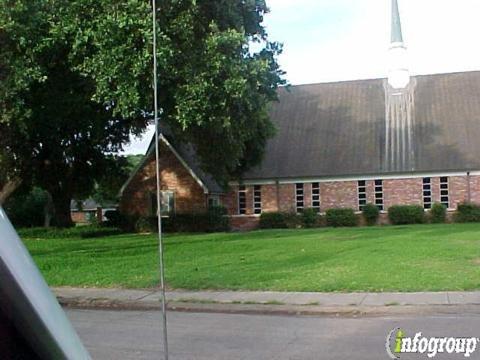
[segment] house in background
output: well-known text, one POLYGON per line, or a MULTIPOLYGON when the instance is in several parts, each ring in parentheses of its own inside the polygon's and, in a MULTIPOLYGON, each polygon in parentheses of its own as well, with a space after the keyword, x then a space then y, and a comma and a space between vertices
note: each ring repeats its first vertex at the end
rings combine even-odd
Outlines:
MULTIPOLYGON (((419 205, 428 210, 437 201, 454 211, 461 202, 480 202, 480 72, 470 72, 417 76, 411 77, 403 60, 406 50, 403 41, 397 2, 392 0, 392 40, 390 50, 393 59, 387 78, 294 86, 289 89, 279 88, 279 102, 272 104, 270 117, 277 129, 277 135, 268 142, 263 163, 245 174, 241 182, 232 182, 228 191, 222 190, 212 177, 202 171, 191 147, 176 143, 164 133, 161 138, 161 158, 162 214, 205 211, 211 203, 226 206, 233 227, 239 229, 251 229, 257 226, 261 213, 274 211, 299 212, 311 207, 321 213, 330 208, 352 208, 360 212, 366 203, 376 204, 383 213, 393 205, 419 205)), ((120 209, 125 213, 149 216, 155 214, 155 157, 153 143, 143 161, 123 188, 120 209)))
POLYGON ((84 225, 94 223, 100 223, 107 220, 104 214, 108 211, 118 211, 118 205, 111 203, 105 203, 101 205, 91 198, 83 201, 72 200, 70 208, 72 220, 75 224, 80 225, 84 225))

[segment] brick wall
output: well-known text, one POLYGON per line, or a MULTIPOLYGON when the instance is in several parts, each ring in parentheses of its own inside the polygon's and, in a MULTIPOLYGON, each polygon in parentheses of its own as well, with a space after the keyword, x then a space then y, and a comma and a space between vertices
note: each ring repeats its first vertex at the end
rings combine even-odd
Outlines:
POLYGON ((471 176, 470 179, 470 189, 471 197, 470 201, 474 203, 480 204, 480 176, 471 176))
MULTIPOLYGON (((175 212, 179 213, 202 212, 207 210, 207 203, 206 196, 203 189, 196 181, 173 153, 163 143, 160 149, 161 154, 160 165, 161 172, 160 176, 161 182, 161 189, 174 191, 175 195, 175 212)), ((144 167, 137 172, 131 182, 124 191, 120 204, 120 210, 127 214, 134 214, 144 216, 152 215, 151 202, 151 194, 154 194, 156 190, 155 169, 155 158, 154 153, 147 161, 144 167)))
POLYGON ((84 224, 88 223, 87 217, 85 212, 79 211, 71 211, 71 217, 73 222, 77 224, 84 224))
POLYGON ((416 178, 412 179, 392 179, 384 180, 383 182, 384 204, 385 210, 394 205, 418 205, 423 207, 423 178, 416 178))
MULTIPOLYGON (((414 205, 423 206, 423 177, 413 178, 383 179, 383 197, 385 210, 394 205, 414 205)), ((320 190, 321 210, 325 211, 331 208, 352 208, 358 211, 358 181, 337 181, 335 182, 320 182, 320 190)), ((262 186, 262 212, 280 211, 285 212, 292 212, 296 210, 295 191, 295 184, 269 184, 262 186)), ((449 186, 450 208, 456 208, 458 204, 467 200, 468 194, 467 176, 449 177, 449 186)), ((247 216, 236 216, 232 223, 234 228, 238 223, 240 228, 245 229, 258 221, 258 217, 252 217, 253 211, 253 185, 246 186, 247 194, 247 216)), ((226 195, 224 204, 227 208, 230 215, 238 215, 238 202, 237 195, 238 187, 233 186, 230 192, 226 195)), ((480 204, 480 176, 470 176, 471 201, 480 204)), ((431 177, 432 191, 432 202, 440 202, 440 177, 431 177)), ((368 203, 375 203, 375 180, 366 180, 367 198, 368 203)), ((311 206, 311 183, 304 183, 304 201, 306 209, 311 206)), ((381 218, 381 223, 387 223, 388 219, 385 213, 381 218)))
MULTIPOLYGON (((206 210, 207 206, 206 196, 202 188, 167 147, 162 145, 161 172, 161 182, 162 190, 171 190, 175 192, 176 213, 185 213, 206 210)), ((121 210, 130 214, 151 215, 150 194, 155 193, 155 163, 153 155, 136 175, 124 192, 120 205, 121 210)), ((416 205, 423 206, 423 177, 413 178, 383 179, 383 197, 385 210, 394 205, 416 205)), ((320 182, 320 196, 321 208, 323 212, 331 208, 351 208, 358 211, 358 181, 338 181, 320 182)), ((285 212, 296 212, 296 190, 295 183, 289 184, 275 184, 261 185, 262 203, 262 212, 268 212, 280 211, 285 212)), ((259 216, 254 216, 253 203, 254 185, 246 185, 246 213, 243 217, 238 215, 238 186, 233 186, 221 199, 222 204, 227 208, 228 214, 232 216, 232 225, 234 229, 248 230, 258 225, 259 216)), ((449 181, 450 208, 456 208, 458 204, 468 200, 468 185, 467 176, 450 176, 449 181)), ((480 176, 470 176, 470 183, 471 202, 480 203, 480 176)), ((440 177, 431 177, 432 202, 440 202, 440 177)), ((312 188, 311 183, 304 183, 304 208, 311 208, 311 200, 312 188)), ((366 182, 368 203, 375 203, 375 183, 372 179, 366 182)))
POLYGON ((358 181, 339 181, 337 182, 328 182, 320 183, 320 193, 321 207, 323 211, 333 208, 351 208, 357 210, 358 208, 358 181))
MULTIPOLYGON (((458 204, 466 201, 468 197, 468 187, 467 176, 463 177, 449 177, 449 185, 450 207, 457 208, 458 204)), ((474 186, 471 185, 476 185, 478 181, 478 177, 471 177, 470 182, 471 186, 472 194, 473 195, 474 186)), ((480 190, 477 187, 476 191, 480 190)), ((472 201, 474 201, 473 196, 472 197, 472 201)), ((477 198, 477 195, 474 196, 477 198)))
POLYGON ((283 212, 296 212, 296 191, 295 184, 280 184, 278 186, 279 202, 278 200, 279 206, 279 210, 283 212))

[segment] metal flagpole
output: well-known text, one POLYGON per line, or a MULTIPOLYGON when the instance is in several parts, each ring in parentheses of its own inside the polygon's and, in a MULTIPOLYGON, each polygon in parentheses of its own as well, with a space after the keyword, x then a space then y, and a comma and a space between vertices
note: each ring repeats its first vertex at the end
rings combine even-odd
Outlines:
POLYGON ((158 95, 157 72, 157 57, 156 10, 156 0, 152 0, 152 4, 153 46, 153 52, 154 98, 155 141, 156 159, 156 171, 157 203, 158 234, 159 248, 159 267, 160 275, 161 297, 163 332, 164 359, 168 360, 168 347, 167 324, 166 304, 164 270, 164 254, 162 234, 161 209, 160 177, 159 156, 159 128, 158 105, 158 95))

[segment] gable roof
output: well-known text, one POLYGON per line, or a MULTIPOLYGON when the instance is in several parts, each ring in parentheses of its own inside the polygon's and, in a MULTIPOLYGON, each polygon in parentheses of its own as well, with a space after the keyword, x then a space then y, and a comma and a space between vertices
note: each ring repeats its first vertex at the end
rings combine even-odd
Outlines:
MULTIPOLYGON (((199 165, 199 161, 192 146, 189 144, 173 143, 173 138, 167 128, 162 127, 159 137, 159 141, 162 141, 174 154, 181 163, 204 190, 205 193, 214 194, 219 194, 225 192, 222 188, 215 180, 212 176, 204 172, 199 165)), ((121 197, 123 193, 140 169, 142 169, 150 158, 155 154, 155 134, 151 141, 144 157, 134 170, 129 178, 122 187, 119 193, 119 197, 121 197)))
MULTIPOLYGON (((391 173, 384 168, 385 134, 385 79, 375 79, 295 86, 279 89, 279 102, 272 104, 270 116, 277 129, 277 135, 268 142, 262 164, 244 174, 245 180, 364 175, 378 175, 391 173)), ((480 170, 480 71, 470 72, 429 75, 415 77, 413 144, 415 156, 413 168, 397 170, 402 173, 423 172, 480 170)))
POLYGON ((118 206, 116 203, 109 201, 106 202, 101 204, 96 202, 93 198, 89 198, 88 199, 79 201, 75 200, 71 200, 70 205, 70 210, 73 211, 95 211, 100 207, 104 209, 115 208, 118 206))

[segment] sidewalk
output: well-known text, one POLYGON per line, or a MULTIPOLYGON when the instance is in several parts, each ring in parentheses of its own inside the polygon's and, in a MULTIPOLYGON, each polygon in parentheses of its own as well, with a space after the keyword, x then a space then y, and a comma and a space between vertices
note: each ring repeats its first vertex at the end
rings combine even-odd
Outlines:
MULTIPOLYGON (((474 308, 480 304, 480 292, 428 292, 406 293, 340 293, 288 292, 198 291, 170 291, 166 293, 169 309, 181 311, 236 312, 272 312, 304 314, 378 313, 391 313, 432 309, 436 311, 441 308, 464 307, 474 308)), ((155 290, 98 289, 94 288, 77 288, 63 287, 52 289, 62 305, 68 306, 137 309, 159 309, 160 292, 155 290)))

